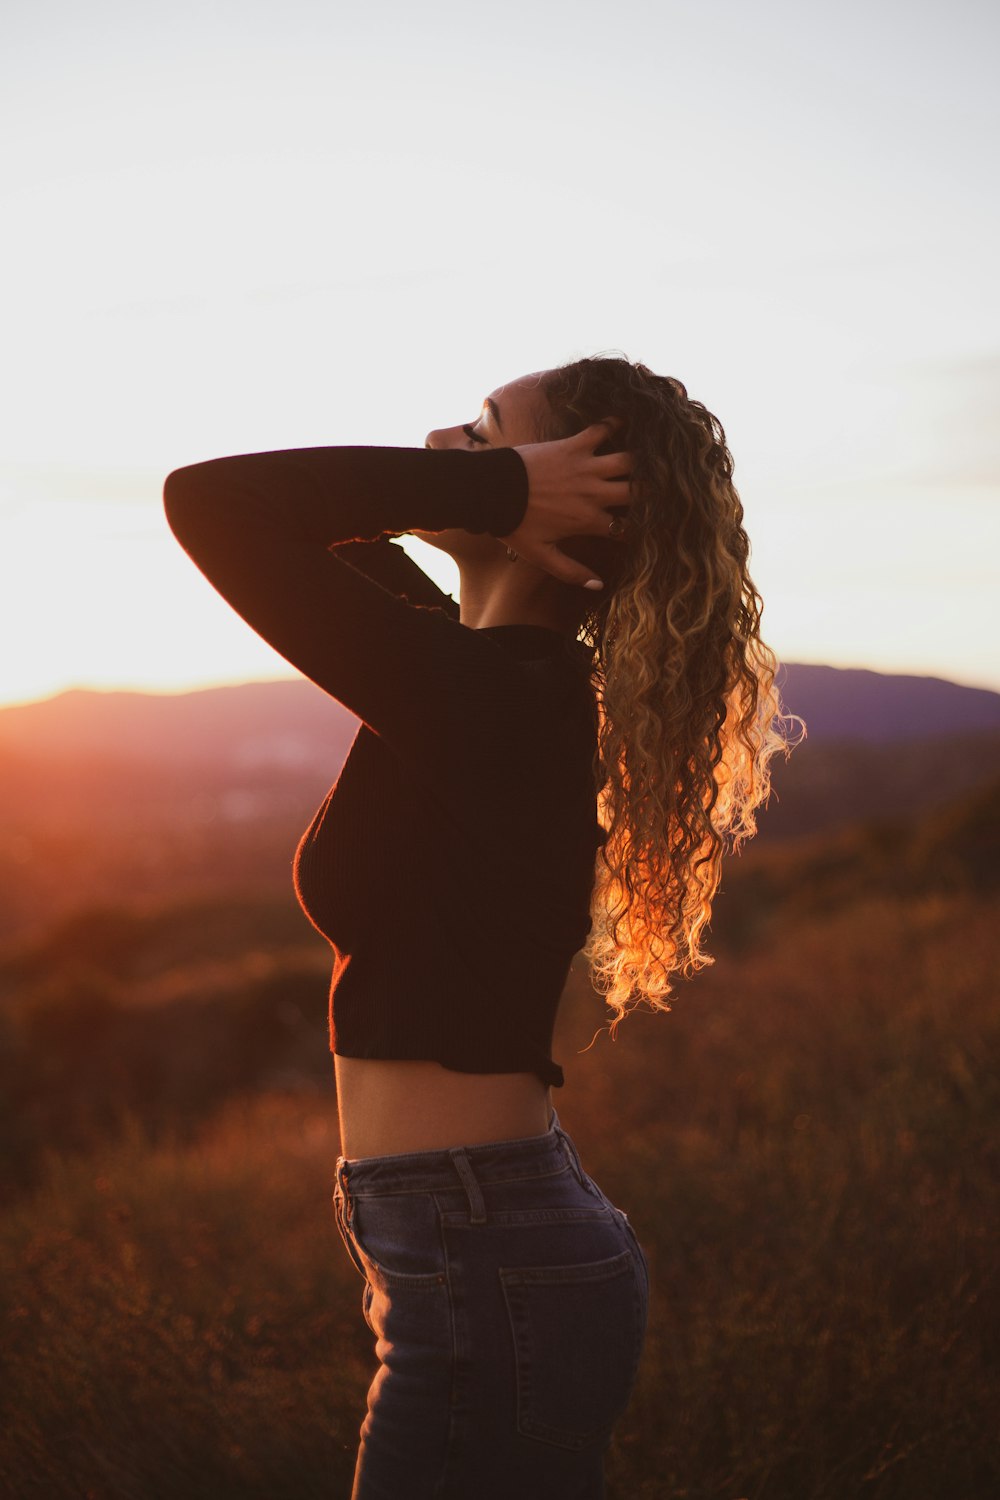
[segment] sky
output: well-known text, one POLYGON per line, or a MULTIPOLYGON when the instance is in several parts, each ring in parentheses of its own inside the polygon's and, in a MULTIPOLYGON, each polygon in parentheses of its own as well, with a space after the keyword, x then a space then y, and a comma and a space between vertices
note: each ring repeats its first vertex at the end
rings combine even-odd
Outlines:
MULTIPOLYGON (((983 0, 677 4, 670 0, 405 4, 235 0, 164 5, 7 0, 0 36, 0 296, 3 332, 0 366, 0 704, 78 687, 171 690, 295 673, 213 591, 173 539, 162 512, 162 480, 173 467, 218 455, 330 443, 421 446, 428 429, 476 419, 485 393, 525 372, 611 349, 678 379, 723 422, 751 542, 751 572, 765 602, 762 633, 781 659, 936 675, 1000 690, 1000 298, 1000 215, 994 165, 1000 110, 994 79, 1000 12, 983 0)), ((447 589, 458 591, 452 561, 414 538, 405 547, 447 589)))

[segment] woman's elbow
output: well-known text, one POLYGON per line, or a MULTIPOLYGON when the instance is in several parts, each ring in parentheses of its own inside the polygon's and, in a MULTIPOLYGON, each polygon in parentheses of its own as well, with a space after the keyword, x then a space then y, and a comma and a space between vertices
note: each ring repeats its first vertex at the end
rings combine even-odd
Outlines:
POLYGON ((201 508, 204 494, 203 464, 192 464, 175 469, 168 474, 163 484, 162 497, 163 506, 168 524, 175 537, 181 542, 188 533, 190 525, 201 508))

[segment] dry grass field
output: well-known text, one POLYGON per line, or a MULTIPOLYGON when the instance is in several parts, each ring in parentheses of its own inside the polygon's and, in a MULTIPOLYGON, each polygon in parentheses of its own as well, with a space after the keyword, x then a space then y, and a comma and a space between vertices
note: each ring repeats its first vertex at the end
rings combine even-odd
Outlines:
MULTIPOLYGON (((576 970, 566 991, 555 1050, 568 1079, 554 1101, 589 1170, 633 1221, 652 1264, 652 1323, 637 1390, 608 1458, 608 1500, 982 1500, 1000 1493, 997 1244, 1000 899, 993 892, 870 893, 769 925, 679 990, 670 1015, 632 1015, 612 1042, 602 1033, 603 1005, 576 970)), ((215 1015, 163 1055, 183 1021, 156 1030, 154 1013, 183 1002, 165 984, 145 1003, 161 1071, 148 1064, 147 1092, 124 1089, 122 1067, 138 1032, 115 1032, 116 1006, 89 990, 107 1040, 101 1053, 85 1025, 74 1034, 48 982, 43 1019, 9 1027, 10 1078, 29 1091, 58 1090, 77 1056, 93 1098, 92 1130, 79 1097, 65 1119, 51 1101, 22 1139, 31 1170, 17 1175, 0 1226, 0 1282, 3 1288, 0 1491, 16 1497, 158 1500, 346 1500, 374 1352, 360 1312, 361 1283, 335 1231, 330 1200, 337 1141, 335 1101, 322 1026, 323 975, 289 968, 289 993, 309 995, 307 1023, 283 1031, 261 997, 281 990, 282 966, 257 976, 257 1002, 246 998, 254 963, 230 974, 213 959, 220 994, 240 992, 229 1033, 215 1015), (200 1067, 201 1092, 164 1090, 163 1077, 226 1045, 243 1062, 200 1067), (95 1097, 116 1056, 118 1103, 95 1097), (45 1069, 25 1051, 28 1034, 47 1048, 45 1069), (257 1055, 272 1051, 287 1061, 269 1072, 257 1055)), ((187 955, 191 1016, 199 1014, 206 973, 187 955)))

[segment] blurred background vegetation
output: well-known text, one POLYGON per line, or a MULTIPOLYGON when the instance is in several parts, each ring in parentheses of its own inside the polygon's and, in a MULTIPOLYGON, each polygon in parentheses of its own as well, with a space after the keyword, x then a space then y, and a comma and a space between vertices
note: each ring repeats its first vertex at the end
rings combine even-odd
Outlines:
MULTIPOLYGON (((609 1041, 602 1006, 577 959, 564 997, 554 1049, 568 1080, 553 1099, 589 1170, 632 1219, 651 1261, 653 1308, 639 1384, 608 1458, 608 1500, 824 1500, 994 1496, 1000 1493, 997 1248, 1000 794, 997 731, 950 726, 890 743, 809 740, 775 773, 776 799, 755 842, 727 867, 708 945, 717 963, 679 990, 669 1016, 634 1013, 609 1041)), ((0 1489, 12 1495, 302 1499, 348 1493, 374 1353, 360 1310, 362 1284, 335 1231, 330 1203, 339 1138, 326 1021, 330 951, 296 907, 288 874, 295 841, 332 778, 328 759, 231 767, 171 751, 172 775, 155 776, 155 760, 113 761, 95 744, 82 780, 56 756, 30 762, 23 742, 5 747, 0 713, 0 753, 40 779, 32 799, 6 787, 5 890, 0 957, 0 1286, 0 1489)))

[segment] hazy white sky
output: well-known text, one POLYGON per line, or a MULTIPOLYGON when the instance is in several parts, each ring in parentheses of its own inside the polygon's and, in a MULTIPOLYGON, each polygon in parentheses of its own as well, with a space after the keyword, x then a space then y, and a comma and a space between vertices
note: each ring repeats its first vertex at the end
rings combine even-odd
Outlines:
MULTIPOLYGON (((0 374, 0 631, 0 702, 37 696, 71 685, 173 688, 291 671, 222 602, 174 542, 161 513, 161 481, 173 466, 219 454, 331 442, 420 445, 428 428, 474 418, 486 393, 508 377, 610 348, 676 376, 721 419, 735 458, 768 640, 784 659, 932 673, 999 689, 1000 309, 995 288, 1000 252, 996 183, 998 11, 983 3, 649 3, 384 4, 126 3, 7 0, 0 48, 3 352, 0 374)), ((450 561, 414 540, 406 546, 448 588, 456 587, 450 561)))

